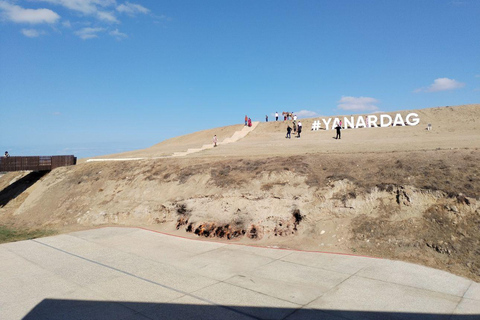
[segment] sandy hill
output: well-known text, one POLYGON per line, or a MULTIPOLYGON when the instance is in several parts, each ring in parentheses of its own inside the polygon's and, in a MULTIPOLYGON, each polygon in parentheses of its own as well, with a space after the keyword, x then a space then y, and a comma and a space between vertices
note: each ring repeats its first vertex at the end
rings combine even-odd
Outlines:
POLYGON ((342 139, 337 141, 333 130, 309 130, 318 118, 304 119, 301 138, 285 139, 287 122, 260 123, 248 133, 242 125, 211 129, 167 140, 147 149, 98 158, 115 160, 137 158, 131 161, 82 162, 76 166, 59 168, 45 175, 34 173, 7 173, 0 178, 0 223, 15 227, 48 228, 61 232, 106 225, 143 226, 171 233, 215 241, 230 241, 259 245, 362 254, 411 261, 447 270, 480 281, 480 275, 480 211, 479 207, 480 181, 480 104, 399 112, 404 117, 411 112, 419 114, 420 122, 417 126, 348 129, 342 131, 342 139), (214 133, 219 137, 219 147, 201 147, 210 145, 214 133), (172 156, 190 149, 197 151, 183 156, 172 156), (432 130, 426 130, 427 124, 432 124, 432 130))
MULTIPOLYGON (((371 152, 406 151, 458 148, 473 148, 480 147, 480 122, 479 118, 480 104, 451 107, 441 107, 399 112, 404 119, 407 114, 414 112, 420 117, 420 123, 416 126, 348 129, 342 131, 343 138, 341 142, 334 139, 335 135, 335 130, 325 130, 323 123, 321 130, 311 131, 312 123, 320 118, 301 119, 303 126, 303 131, 300 139, 285 139, 287 125, 293 121, 263 122, 243 139, 235 143, 226 144, 217 149, 195 154, 196 157, 220 157, 224 156, 237 157, 292 155, 310 153, 348 153, 371 152), (432 131, 425 130, 428 124, 432 125, 432 131)), ((152 158, 172 155, 176 152, 185 151, 190 148, 198 148, 205 144, 210 144, 215 133, 218 137, 219 143, 228 138, 243 128, 242 124, 206 130, 167 140, 147 149, 106 156, 98 158, 152 158)), ((342 115, 337 117, 342 120, 352 115, 342 115)), ((384 113, 394 117, 397 112, 384 113)))

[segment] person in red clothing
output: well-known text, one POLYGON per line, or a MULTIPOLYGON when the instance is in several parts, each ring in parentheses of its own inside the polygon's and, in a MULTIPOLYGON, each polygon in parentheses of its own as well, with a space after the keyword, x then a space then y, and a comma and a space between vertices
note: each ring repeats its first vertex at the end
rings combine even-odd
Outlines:
POLYGON ((250 118, 248 118, 248 127, 251 127, 252 126, 252 122, 250 118))
POLYGON ((245 125, 246 127, 248 123, 248 119, 250 119, 246 116, 248 115, 245 115, 245 125))

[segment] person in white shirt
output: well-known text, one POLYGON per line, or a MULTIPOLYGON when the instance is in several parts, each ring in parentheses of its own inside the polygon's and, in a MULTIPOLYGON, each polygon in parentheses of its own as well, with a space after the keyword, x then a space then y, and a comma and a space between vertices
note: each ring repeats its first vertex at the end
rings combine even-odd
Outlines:
POLYGON ((300 138, 300 136, 302 129, 302 125, 301 121, 298 121, 297 128, 297 138, 300 138))

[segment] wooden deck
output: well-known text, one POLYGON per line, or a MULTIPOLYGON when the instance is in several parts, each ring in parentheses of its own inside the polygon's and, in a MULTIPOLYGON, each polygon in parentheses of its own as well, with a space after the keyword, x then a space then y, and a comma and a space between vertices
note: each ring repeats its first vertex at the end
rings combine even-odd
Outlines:
POLYGON ((61 156, 20 156, 4 157, 0 158, 0 172, 13 171, 49 171, 54 169, 58 167, 67 166, 76 164, 77 158, 72 155, 63 155, 61 156))

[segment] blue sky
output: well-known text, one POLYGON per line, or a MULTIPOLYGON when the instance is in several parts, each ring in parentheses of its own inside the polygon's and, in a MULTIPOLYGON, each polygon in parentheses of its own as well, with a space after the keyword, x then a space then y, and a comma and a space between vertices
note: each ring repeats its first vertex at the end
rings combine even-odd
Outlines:
POLYGON ((480 1, 422 0, 306 1, 220 0, 131 1, 115 0, 0 0, 0 151, 8 150, 12 155, 76 154, 79 158, 145 148, 168 138, 210 128, 242 123, 245 115, 262 122, 267 114, 272 118, 275 111, 293 111, 302 116, 324 116, 424 108, 439 106, 480 103, 480 1))

